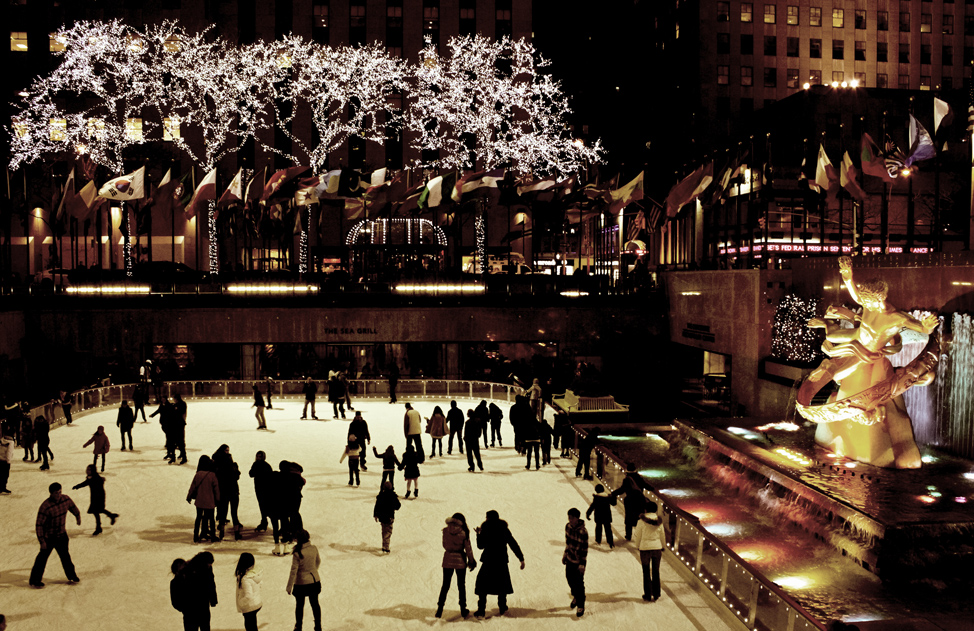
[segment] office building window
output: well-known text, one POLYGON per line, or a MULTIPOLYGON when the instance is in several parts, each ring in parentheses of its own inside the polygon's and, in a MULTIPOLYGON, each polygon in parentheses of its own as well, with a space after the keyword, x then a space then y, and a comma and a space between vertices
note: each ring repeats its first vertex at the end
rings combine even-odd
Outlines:
POLYGON ((49 48, 50 52, 59 52, 65 50, 65 41, 62 37, 58 37, 53 33, 49 35, 49 48))
POLYGON ((743 23, 751 23, 753 20, 753 3, 741 3, 741 14, 740 21, 743 23))
POLYGON ((313 28, 329 28, 329 6, 327 3, 319 2, 315 2, 312 6, 312 14, 313 20, 312 24, 313 28))
POLYGON ((403 11, 402 0, 391 0, 387 7, 387 18, 386 23, 387 29, 403 29, 403 11))
POLYGON ((88 138, 95 138, 99 140, 104 139, 105 133, 105 121, 101 118, 90 118, 86 120, 87 134, 88 138))
POLYGON ((66 119, 59 119, 51 118, 49 121, 49 137, 51 141, 58 142, 66 140, 66 119))
POLYGON ((814 70, 810 70, 809 79, 809 83, 813 85, 820 85, 822 82, 822 71, 813 69, 814 70))
POLYGON ((385 42, 387 51, 391 56, 400 57, 403 44, 403 11, 402 0, 390 0, 386 8, 386 40, 385 42))
POLYGON ((753 35, 749 34, 741 34, 740 39, 740 54, 745 55, 749 55, 753 54, 753 35))
POLYGON ((764 5, 764 24, 776 24, 776 5, 764 5))
POLYGON ((727 33, 717 33, 717 46, 716 50, 717 54, 730 54, 730 35, 727 33))
POLYGON ((942 58, 941 63, 945 66, 953 66, 953 46, 942 46, 942 58))
POLYGON ((889 31, 888 11, 877 11, 877 30, 882 31, 889 31))
POLYGON ((511 0, 497 0, 495 7, 496 7, 495 35, 498 37, 505 36, 510 36, 513 34, 512 11, 512 4, 511 0))
POLYGON ((877 49, 876 58, 877 62, 888 62, 888 42, 877 42, 877 49))
POLYGON ((920 59, 921 64, 930 64, 932 57, 932 48, 930 44, 921 44, 920 59))
POLYGON ((800 41, 798 37, 786 37, 786 53, 788 57, 793 57, 797 58, 799 55, 799 41, 800 41))
POLYGON ((764 36, 764 56, 777 56, 777 40, 776 36, 764 36))
POLYGON ((899 32, 909 32, 910 30, 911 14, 908 12, 901 12, 899 19, 899 32))
POLYGON ((866 74, 863 72, 855 72, 855 79, 858 83, 858 87, 866 87, 866 74))
POLYGON ((718 85, 728 85, 729 81, 729 66, 725 65, 718 65, 717 70, 717 81, 718 85))
POLYGON ((954 15, 943 15, 942 33, 946 35, 953 35, 954 15))
POLYGON ((928 33, 932 32, 932 14, 925 13, 921 14, 920 31, 922 33, 928 33))
POLYGON ((901 43, 899 46, 899 54, 898 59, 899 63, 906 64, 910 63, 910 55, 909 44, 901 43))
POLYGON ((833 28, 844 28, 844 9, 833 9, 832 14, 832 24, 833 28))
POLYGON ((795 5, 789 5, 787 8, 786 24, 791 25, 799 25, 799 7, 795 5))
POLYGON ((930 90, 931 86, 931 77, 926 75, 921 75, 920 82, 920 90, 930 90))
POLYGON ((856 61, 866 61, 866 41, 855 41, 855 50, 854 57, 856 61))
POLYGON ((910 89, 910 78, 908 74, 900 74, 898 77, 898 89, 910 89))
POLYGON ((182 48, 181 39, 179 35, 169 35, 164 43, 164 51, 172 53, 175 52, 179 52, 182 48))
POLYGON ((180 124, 178 118, 165 117, 163 120, 163 140, 172 142, 175 139, 180 138, 180 124))
POLYGON ((832 42, 832 59, 844 59, 844 40, 838 39, 834 39, 832 42))
POLYGON ((753 86, 753 67, 747 66, 741 66, 741 86, 753 86))
POLYGON ((717 22, 729 22, 730 8, 730 3, 721 1, 717 3, 717 22))
POLYGON ((822 55, 822 43, 821 39, 814 39, 810 39, 809 57, 819 59, 822 55))
POLYGON ((888 88, 888 79, 887 74, 883 73, 879 73, 875 76, 877 77, 876 84, 876 88, 888 88))
POLYGON ((799 69, 787 69, 786 74, 786 84, 788 88, 799 88, 799 69))
POLYGON ((974 35, 974 16, 965 16, 964 33, 966 36, 970 36, 974 35))
POLYGON ((832 81, 840 83, 844 81, 844 71, 832 71, 832 81))
POLYGON ((461 0, 460 5, 459 23, 461 35, 472 35, 476 33, 476 0, 461 0))
POLYGON ((764 68, 764 87, 771 87, 773 88, 777 86, 777 72, 776 68, 764 68))
POLYGON ((941 87, 945 90, 950 90, 953 88, 952 81, 952 77, 949 75, 944 75, 942 78, 942 83, 941 87))
POLYGON ((423 35, 424 39, 429 38, 433 45, 438 47, 439 43, 439 0, 423 0, 423 35))
POLYGON ((866 25, 867 19, 865 10, 855 10, 855 29, 862 30, 866 29, 866 25))
POLYGON ((353 0, 349 7, 349 40, 352 45, 361 44, 365 44, 366 34, 366 5, 364 0, 353 0))
POLYGON ((822 23, 822 11, 821 7, 810 7, 810 25, 820 27, 822 23))
POLYGON ((10 33, 11 45, 11 52, 28 52, 27 32, 12 32, 10 33))
POLYGON ((974 47, 968 46, 964 46, 964 64, 971 64, 974 60, 974 47))

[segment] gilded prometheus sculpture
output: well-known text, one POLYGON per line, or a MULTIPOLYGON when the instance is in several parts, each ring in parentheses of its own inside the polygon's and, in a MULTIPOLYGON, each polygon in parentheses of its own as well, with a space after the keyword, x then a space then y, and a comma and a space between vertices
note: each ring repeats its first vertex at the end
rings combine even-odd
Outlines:
POLYGON ((937 315, 928 315, 921 321, 886 302, 888 288, 884 280, 854 283, 850 258, 842 256, 839 260, 840 275, 852 299, 863 307, 861 315, 842 307, 830 306, 824 317, 816 317, 809 321, 810 328, 825 328, 826 338, 822 348, 827 357, 801 384, 796 399, 796 409, 805 419, 817 423, 838 425, 825 430, 821 426, 815 436, 819 443, 858 460, 882 466, 894 466, 898 468, 918 468, 921 464, 920 453, 914 439, 912 424, 902 398, 903 392, 915 385, 922 386, 932 382, 940 353, 940 337, 932 334, 940 323, 937 315), (931 336, 924 350, 906 366, 894 370, 887 357, 898 352, 902 346, 901 333, 905 328, 931 336), (812 405, 812 398, 831 381, 835 381, 840 389, 824 404, 812 405), (855 424, 875 427, 868 431, 855 428, 855 424), (842 328, 841 321, 854 323, 852 328, 842 328), (843 428, 842 423, 853 426, 843 428))

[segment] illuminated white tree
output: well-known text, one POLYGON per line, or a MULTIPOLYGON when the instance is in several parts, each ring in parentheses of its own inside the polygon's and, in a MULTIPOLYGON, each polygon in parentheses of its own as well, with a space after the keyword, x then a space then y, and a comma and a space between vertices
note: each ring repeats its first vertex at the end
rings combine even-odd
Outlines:
POLYGON ((290 35, 277 42, 258 42, 245 48, 242 55, 244 64, 251 64, 247 71, 260 94, 264 95, 266 104, 273 108, 274 125, 292 140, 292 152, 264 144, 265 148, 288 158, 297 164, 308 164, 315 173, 321 170, 329 154, 353 136, 380 142, 385 139, 385 129, 399 112, 387 112, 389 95, 406 88, 406 74, 403 61, 391 58, 380 45, 333 48, 306 41, 298 36, 290 35), (314 140, 299 136, 292 128, 293 121, 309 111, 317 135, 314 140))
POLYGON ((547 62, 535 62, 536 52, 529 42, 505 38, 495 40, 479 35, 451 38, 447 45, 447 54, 441 57, 430 44, 421 53, 409 98, 408 128, 415 134, 414 149, 439 151, 439 158, 428 166, 450 169, 507 167, 518 173, 565 174, 576 171, 584 161, 598 161, 602 152, 600 146, 588 147, 572 138, 566 118, 570 112, 566 98, 555 80, 538 72, 547 62))

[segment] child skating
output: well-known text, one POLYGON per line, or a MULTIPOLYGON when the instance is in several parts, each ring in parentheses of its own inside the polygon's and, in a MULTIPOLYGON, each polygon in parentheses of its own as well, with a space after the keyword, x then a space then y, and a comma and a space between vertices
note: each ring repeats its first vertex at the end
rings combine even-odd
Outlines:
POLYGON ((341 462, 348 458, 349 479, 348 483, 349 487, 353 485, 353 481, 356 486, 360 485, 359 466, 360 456, 362 450, 357 438, 354 434, 349 434, 347 444, 340 459, 341 462))
POLYGON ((101 521, 100 516, 104 514, 109 517, 111 525, 115 524, 118 514, 106 510, 105 505, 105 500, 106 496, 104 486, 105 480, 98 473, 96 465, 92 464, 87 466, 86 471, 86 480, 72 487, 74 489, 79 489, 83 487, 88 487, 90 492, 90 504, 87 512, 95 516, 96 524, 96 528, 91 536, 96 536, 102 533, 101 521))

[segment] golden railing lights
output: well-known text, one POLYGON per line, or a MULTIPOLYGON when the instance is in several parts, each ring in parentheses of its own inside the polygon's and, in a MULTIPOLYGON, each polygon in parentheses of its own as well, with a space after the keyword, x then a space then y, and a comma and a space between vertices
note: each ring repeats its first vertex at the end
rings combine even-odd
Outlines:
POLYGON ((151 288, 146 285, 125 285, 109 285, 71 286, 66 288, 67 294, 88 295, 103 295, 107 296, 118 295, 149 295, 151 288))
POLYGON ((394 287, 394 291, 397 293, 417 295, 437 295, 441 294, 458 295, 481 294, 485 292, 484 285, 472 283, 458 283, 456 284, 399 284, 394 287))
POLYGON ((290 284, 286 283, 276 284, 248 283, 240 283, 226 285, 226 292, 236 294, 246 294, 269 295, 291 293, 298 293, 309 294, 318 292, 319 288, 317 286, 302 284, 290 284))
POLYGON ((590 295, 587 291, 572 290, 560 291, 560 295, 564 297, 582 297, 590 295))
POLYGON ((970 286, 974 285, 974 283, 973 283, 969 281, 953 281, 951 284, 955 286, 970 286))
POLYGON ((686 296, 700 296, 702 292, 696 291, 682 291, 679 295, 686 296))

